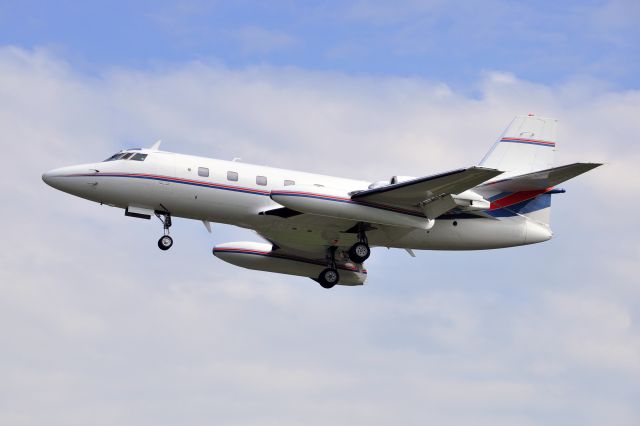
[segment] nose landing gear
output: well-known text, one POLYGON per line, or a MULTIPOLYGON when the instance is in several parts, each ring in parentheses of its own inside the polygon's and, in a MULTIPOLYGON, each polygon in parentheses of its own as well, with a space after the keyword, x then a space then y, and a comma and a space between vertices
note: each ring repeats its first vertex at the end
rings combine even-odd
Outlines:
POLYGON ((173 239, 168 235, 163 235, 158 241, 158 246, 161 250, 165 251, 172 247, 173 243, 173 239))
POLYGON ((173 244, 173 240, 169 234, 169 229, 172 225, 171 216, 166 207, 164 211, 155 211, 156 217, 162 222, 164 231, 164 235, 158 240, 158 246, 161 250, 165 251, 171 248, 173 244))

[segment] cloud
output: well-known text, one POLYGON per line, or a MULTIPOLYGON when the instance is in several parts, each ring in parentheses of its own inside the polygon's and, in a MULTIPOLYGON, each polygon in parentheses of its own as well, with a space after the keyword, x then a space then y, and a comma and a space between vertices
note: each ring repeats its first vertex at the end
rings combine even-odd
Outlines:
POLYGON ((235 69, 200 62, 156 70, 109 69, 96 76, 85 76, 48 51, 0 48, 0 122, 4 164, 1 174, 5 250, 0 253, 0 330, 4 345, 0 359, 0 423, 5 424, 279 424, 460 424, 523 425, 568 423, 634 425, 638 423, 637 395, 640 372, 640 293, 634 279, 640 251, 628 213, 638 210, 636 165, 640 159, 634 139, 640 95, 637 91, 613 91, 608 85, 578 78, 560 86, 535 84, 497 70, 478 77, 477 96, 467 96, 442 83, 415 78, 372 77, 264 66, 235 69), (581 159, 607 161, 609 165, 566 184, 570 192, 554 201, 555 240, 541 245, 501 251, 462 253, 419 253, 415 260, 400 252, 377 249, 368 265, 371 275, 367 286, 326 292, 310 280, 239 269, 211 258, 212 243, 257 238, 249 232, 214 224, 213 238, 198 223, 178 220, 172 230, 177 243, 168 254, 154 248, 160 225, 124 217, 121 211, 75 199, 43 185, 39 174, 52 167, 102 159, 125 145, 145 146, 162 137, 166 149, 221 158, 243 157, 245 161, 376 180, 396 174, 423 175, 477 162, 515 113, 554 115, 562 120, 558 164, 581 159))

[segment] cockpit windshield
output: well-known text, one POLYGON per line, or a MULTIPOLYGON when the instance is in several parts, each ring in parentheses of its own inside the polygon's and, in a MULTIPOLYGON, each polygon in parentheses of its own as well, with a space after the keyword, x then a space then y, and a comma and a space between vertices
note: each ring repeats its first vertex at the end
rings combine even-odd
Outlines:
POLYGON ((125 154, 121 151, 104 160, 103 162, 113 161, 119 158, 125 154))
POLYGON ((144 161, 148 154, 137 153, 131 152, 121 151, 102 161, 105 162, 120 160, 125 160, 144 161))

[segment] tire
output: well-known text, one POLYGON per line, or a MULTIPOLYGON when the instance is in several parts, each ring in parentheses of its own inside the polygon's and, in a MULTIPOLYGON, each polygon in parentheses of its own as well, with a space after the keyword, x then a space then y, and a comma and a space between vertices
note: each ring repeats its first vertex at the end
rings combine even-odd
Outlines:
POLYGON ((170 236, 166 235, 165 235, 158 240, 158 246, 161 250, 165 251, 171 248, 173 244, 173 240, 170 236))
POLYGON ((370 248, 368 245, 362 242, 358 242, 353 245, 349 250, 348 254, 351 261, 358 264, 362 264, 364 262, 369 258, 371 253, 370 248))
POLYGON ((337 270, 332 268, 326 268, 319 274, 318 281, 322 287, 328 289, 334 287, 339 281, 339 274, 337 270))

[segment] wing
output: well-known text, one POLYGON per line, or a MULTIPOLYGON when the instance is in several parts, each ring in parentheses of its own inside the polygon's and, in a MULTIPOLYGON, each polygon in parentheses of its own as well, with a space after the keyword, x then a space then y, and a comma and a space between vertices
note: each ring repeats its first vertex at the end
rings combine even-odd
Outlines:
MULTIPOLYGON (((294 219, 299 219, 299 213, 364 223, 371 223, 383 225, 429 229, 434 225, 433 219, 461 204, 458 195, 502 173, 501 171, 479 167, 471 167, 385 186, 368 190, 349 192, 343 189, 325 188, 299 188, 271 191, 271 199, 284 206, 260 213, 267 216, 294 219)), ((488 207, 489 203, 476 194, 476 199, 468 200, 467 205, 484 202, 488 207)))
MULTIPOLYGON (((325 258, 329 246, 349 246, 355 242, 359 223, 365 223, 373 229, 386 225, 384 221, 376 222, 354 214, 346 213, 344 217, 338 216, 338 211, 333 211, 332 216, 303 212, 287 207, 279 207, 260 212, 265 218, 266 222, 257 230, 260 235, 272 243, 275 251, 287 254, 294 254, 315 260, 325 258)), ((339 205, 365 207, 374 210, 383 210, 391 215, 405 213, 397 212, 398 208, 410 208, 416 211, 418 204, 429 201, 425 214, 435 217, 455 207, 451 195, 463 192, 502 173, 496 170, 479 167, 472 167, 412 180, 371 190, 361 191, 351 195, 351 199, 341 197, 339 205)), ((319 195, 322 203, 334 203, 333 197, 319 195)), ((426 222, 428 216, 422 216, 426 222)))
POLYGON ((482 185, 481 188, 491 190, 514 192, 542 190, 551 188, 558 184, 568 180, 602 165, 599 163, 575 163, 558 167, 540 171, 517 176, 507 179, 492 182, 482 185))
POLYGON ((504 172, 481 167, 471 167, 415 179, 374 189, 361 191, 351 195, 353 200, 393 205, 414 207, 422 202, 448 194, 458 194, 475 187, 504 172))

